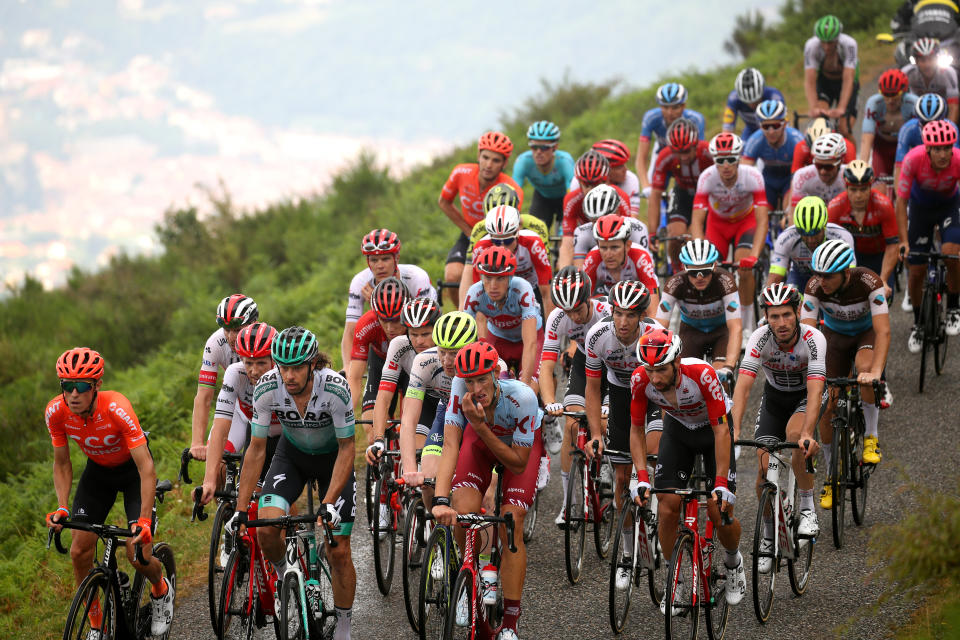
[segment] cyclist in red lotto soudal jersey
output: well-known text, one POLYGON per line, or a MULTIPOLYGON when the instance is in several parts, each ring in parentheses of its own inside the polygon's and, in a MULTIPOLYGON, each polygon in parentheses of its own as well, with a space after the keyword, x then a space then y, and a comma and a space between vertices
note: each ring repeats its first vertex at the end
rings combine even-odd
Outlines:
MULTIPOLYGON (((46 526, 60 531, 59 521, 64 518, 95 524, 104 524, 119 491, 124 494, 124 511, 127 523, 137 535, 125 541, 127 557, 132 567, 151 582, 152 636, 163 635, 168 631, 173 614, 174 586, 163 576, 161 562, 151 556, 154 522, 152 518, 156 480, 154 462, 136 414, 127 398, 117 391, 101 391, 104 363, 100 353, 87 348, 79 347, 64 352, 58 359, 56 367, 62 393, 46 405, 45 420, 54 449, 54 485, 59 507, 46 515, 46 526), (72 508, 68 510, 73 471, 68 445, 72 439, 87 457, 87 464, 78 482, 72 508), (141 564, 135 560, 134 545, 141 545, 146 564, 141 564)), ((71 556, 76 586, 80 585, 92 568, 98 540, 96 533, 73 530, 71 556)), ((91 631, 99 632, 102 628, 104 613, 98 600, 90 605, 88 615, 91 631)))
POLYGON ((206 460, 205 434, 214 397, 218 373, 220 369, 226 370, 230 365, 240 361, 233 348, 240 329, 257 321, 259 316, 258 308, 253 299, 241 294, 234 294, 223 299, 217 307, 216 320, 220 328, 209 337, 205 346, 198 381, 197 393, 194 400, 192 419, 191 454, 196 460, 206 460))
MULTIPOLYGON (((517 209, 522 210, 523 191, 512 178, 503 172, 514 146, 505 134, 498 132, 486 132, 478 141, 478 164, 459 164, 452 171, 442 190, 438 200, 439 207, 459 229, 461 233, 447 256, 444 277, 445 282, 460 282, 470 237, 474 225, 484 219, 484 199, 488 190, 496 184, 505 183, 513 189, 520 199, 517 209), (454 206, 454 201, 459 196, 460 210, 454 206)), ((459 301, 458 289, 451 289, 451 301, 456 305, 459 301)))
POLYGON ((597 241, 597 247, 588 253, 583 265, 583 270, 593 284, 592 295, 601 295, 608 292, 616 282, 627 280, 640 280, 647 289, 654 307, 659 303, 659 286, 652 257, 647 250, 630 242, 630 226, 626 218, 613 214, 599 218, 594 227, 594 236, 597 241))

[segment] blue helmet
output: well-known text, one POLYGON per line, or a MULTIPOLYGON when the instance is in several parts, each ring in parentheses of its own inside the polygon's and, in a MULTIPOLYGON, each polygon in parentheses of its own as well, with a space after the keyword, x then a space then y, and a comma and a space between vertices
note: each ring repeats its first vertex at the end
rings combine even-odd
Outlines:
POLYGON ((933 93, 926 93, 919 98, 916 104, 915 111, 918 118, 923 122, 928 122, 942 118, 946 110, 946 104, 943 98, 939 94, 933 93))
POLYGON ((779 100, 771 99, 763 101, 759 104, 755 111, 756 115, 759 120, 785 120, 787 110, 785 104, 779 100))
POLYGON ((711 265, 719 261, 720 257, 718 252, 712 243, 704 239, 694 239, 685 243, 680 252, 679 257, 681 262, 688 267, 697 267, 705 265, 711 265))
POLYGON ((541 120, 530 125, 527 131, 527 138, 531 140, 555 142, 559 139, 561 133, 559 127, 552 122, 545 120, 541 120))
POLYGON ((682 104, 687 101, 687 91, 683 85, 678 83, 670 82, 659 87, 657 91, 656 98, 659 105, 664 106, 669 106, 682 104))
POLYGON ((853 248, 841 240, 832 239, 822 243, 813 252, 811 260, 811 269, 816 273, 826 273, 830 274, 840 272, 855 264, 855 256, 853 248))

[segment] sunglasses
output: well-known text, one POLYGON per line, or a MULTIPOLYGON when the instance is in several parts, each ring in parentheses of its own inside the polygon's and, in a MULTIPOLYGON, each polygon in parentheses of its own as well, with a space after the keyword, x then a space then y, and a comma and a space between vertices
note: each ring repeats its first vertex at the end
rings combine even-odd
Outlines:
POLYGON ((62 380, 60 382, 60 387, 65 394, 69 394, 75 391, 81 394, 88 392, 93 389, 94 385, 92 383, 84 381, 62 380))
POLYGON ((714 159, 714 163, 718 165, 729 164, 736 164, 739 160, 739 156, 722 156, 714 159))
POLYGON ((531 150, 536 151, 549 151, 555 149, 557 145, 537 145, 531 144, 529 146, 531 150))
POLYGON ((776 123, 762 124, 762 129, 767 130, 780 130, 784 125, 783 121, 776 123))
POLYGON ((708 268, 692 269, 686 269, 686 273, 692 278, 705 278, 711 275, 713 271, 713 267, 712 266, 708 268))
POLYGON ((242 328, 244 325, 244 320, 241 318, 236 318, 228 322, 223 321, 223 319, 218 317, 217 320, 217 324, 222 328, 229 330, 236 330, 242 328))
POLYGON ((839 165, 831 164, 824 164, 814 163, 817 171, 822 172, 830 172, 838 169, 839 165))
POLYGON ((389 242, 384 242, 376 243, 368 242, 362 244, 362 250, 367 252, 376 251, 386 251, 391 249, 393 245, 389 242))
POLYGON ((517 239, 514 237, 509 238, 490 238, 491 244, 495 246, 507 246, 513 243, 517 239))

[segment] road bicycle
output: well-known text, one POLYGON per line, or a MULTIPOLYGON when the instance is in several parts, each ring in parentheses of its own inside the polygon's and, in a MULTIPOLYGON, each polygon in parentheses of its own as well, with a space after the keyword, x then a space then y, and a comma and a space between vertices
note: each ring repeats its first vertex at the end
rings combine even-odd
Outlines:
MULTIPOLYGON (((367 464, 365 472, 364 492, 366 513, 369 528, 372 533, 374 517, 379 515, 375 508, 376 501, 374 493, 376 488, 377 478, 375 466, 367 464)), ((391 418, 387 423, 387 428, 384 435, 386 450, 399 451, 399 435, 396 430, 401 420, 391 418)), ((356 420, 357 425, 372 425, 373 420, 356 420)), ((399 458, 395 460, 396 469, 394 475, 399 477, 399 458)))
POLYGON ((668 245, 673 242, 684 243, 693 237, 688 233, 672 236, 667 235, 667 229, 663 225, 657 232, 656 236, 657 248, 654 256, 657 276, 661 278, 667 278, 678 271, 677 266, 672 263, 669 256, 668 245))
MULTIPOLYGON (((401 561, 404 602, 408 620, 414 632, 419 633, 420 625, 420 603, 422 592, 420 588, 428 540, 433 529, 433 521, 427 519, 421 488, 408 488, 409 498, 404 518, 401 561)), ((435 479, 424 479, 423 486, 435 486, 435 479)), ((418 462, 420 454, 418 450, 418 462)))
POLYGON ((917 326, 922 345, 918 384, 919 393, 923 392, 925 379, 927 356, 928 352, 933 352, 934 368, 937 375, 942 373, 947 353, 946 314, 946 268, 943 260, 960 258, 960 256, 931 252, 910 252, 911 257, 925 258, 927 262, 927 277, 925 278, 921 300, 919 321, 917 326))
MULTIPOLYGON (((375 479, 372 500, 375 506, 369 525, 372 536, 375 574, 379 591, 384 595, 389 595, 393 577, 396 551, 396 539, 410 501, 410 495, 400 474, 399 430, 391 426, 385 433, 385 447, 376 465, 368 465, 375 479)), ((390 421, 396 424, 400 421, 390 421)))
MULTIPOLYGON (((434 526, 429 536, 424 552, 418 594, 418 635, 421 640, 436 640, 444 637, 454 580, 460 568, 458 551, 451 528, 446 526, 434 526)), ((429 510, 425 508, 423 516, 426 528, 428 522, 433 522, 433 517, 429 510)))

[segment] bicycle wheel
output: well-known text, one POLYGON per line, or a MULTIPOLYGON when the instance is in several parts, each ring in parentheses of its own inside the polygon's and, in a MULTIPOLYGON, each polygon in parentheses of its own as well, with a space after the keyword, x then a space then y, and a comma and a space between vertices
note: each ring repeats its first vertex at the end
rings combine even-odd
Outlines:
POLYGON ((694 564, 693 536, 688 532, 681 532, 676 541, 669 566, 665 592, 666 601, 665 636, 667 640, 684 638, 697 639, 699 621, 699 608, 695 591, 694 571, 697 570, 694 564))
POLYGON ((404 521, 403 542, 401 561, 404 602, 408 620, 414 632, 419 632, 419 616, 417 590, 420 584, 421 570, 423 566, 424 552, 426 547, 424 509, 421 496, 415 496, 408 506, 404 521))
MULTIPOLYGON (((618 634, 622 632, 628 615, 633 591, 636 581, 636 573, 640 571, 637 549, 633 548, 633 553, 627 553, 628 536, 633 535, 635 531, 632 523, 636 510, 629 505, 625 505, 618 520, 618 525, 615 530, 612 546, 612 554, 609 587, 609 619, 612 630, 618 634), (626 573, 628 578, 625 588, 617 588, 617 576, 622 573, 626 573), (624 526, 628 526, 628 530, 624 532, 624 526)), ((635 544, 644 544, 646 541, 635 541, 635 544)))
POLYGON ((473 572, 468 569, 462 569, 457 576, 452 592, 453 596, 452 603, 447 613, 447 619, 443 636, 444 640, 462 639, 473 640, 477 635, 477 629, 481 623, 477 618, 477 593, 473 572))
POLYGON ((707 633, 709 640, 723 640, 728 619, 729 609, 725 594, 728 569, 724 566, 722 550, 718 542, 709 552, 704 552, 704 556, 708 555, 710 572, 704 584, 708 593, 702 595, 701 603, 705 611, 707 633))
POLYGON ((655 607, 659 607, 664 597, 664 589, 668 568, 668 563, 664 556, 660 547, 656 516, 649 521, 641 523, 641 535, 646 535, 649 541, 648 543, 653 552, 653 561, 654 567, 652 571, 647 570, 648 590, 655 607))
MULTIPOLYGON (((595 546, 597 553, 601 560, 606 559, 609 554, 614 532, 614 526, 618 518, 613 495, 614 491, 612 486, 608 487, 598 479, 594 484, 594 489, 598 504, 596 511, 596 518, 593 529, 595 546)), ((604 464, 610 464, 605 459, 604 464)))
POLYGON ((396 523, 397 517, 392 506, 392 501, 396 493, 390 486, 390 474, 385 474, 376 482, 374 494, 375 515, 372 521, 373 543, 373 554, 376 578, 378 588, 383 595, 388 595, 392 584, 396 547, 395 543, 397 530, 396 523))
POLYGON ((924 286, 920 310, 920 320, 919 324, 921 332, 922 344, 918 384, 918 392, 922 394, 924 386, 927 356, 928 351, 936 348, 933 341, 936 338, 932 332, 935 322, 932 318, 937 311, 934 290, 928 286, 924 286))
POLYGON ((946 333, 946 325, 944 313, 944 308, 941 303, 935 305, 931 324, 934 330, 932 334, 934 337, 933 349, 934 355, 934 366, 937 376, 942 374, 947 352, 947 344, 948 336, 946 333))
POLYGON ((435 640, 444 636, 453 578, 459 568, 451 531, 446 527, 438 526, 432 531, 426 548, 419 590, 419 636, 421 640, 435 640))
POLYGON ((254 603, 251 597, 254 590, 251 584, 248 555, 238 547, 230 556, 224 571, 220 593, 220 602, 218 606, 218 639, 223 640, 231 639, 244 640, 250 638, 254 628, 254 603))
POLYGON ((305 640, 308 636, 310 629, 310 619, 312 615, 306 600, 306 595, 300 580, 300 575, 296 572, 290 571, 284 576, 281 592, 281 631, 280 640, 305 640))
MULTIPOLYGON (((137 638, 151 637, 157 640, 166 640, 170 635, 170 629, 167 633, 157 636, 151 636, 152 608, 150 594, 150 582, 138 572, 134 578, 131 593, 131 602, 136 603, 133 613, 131 625, 137 638)), ((162 576, 167 578, 174 589, 174 598, 176 598, 176 569, 174 555, 171 547, 166 543, 158 543, 153 546, 152 555, 160 561, 162 568, 162 576)))
POLYGON ((112 638, 116 636, 118 618, 117 603, 113 586, 106 571, 102 569, 94 569, 81 583, 71 603, 62 640, 84 640, 91 630, 100 630, 104 638, 112 638), (89 618, 93 614, 93 621, 89 618))
POLYGON ((531 506, 526 513, 524 518, 523 533, 523 539, 524 543, 528 543, 532 539, 536 526, 537 522, 539 499, 540 491, 535 491, 533 500, 531 506))
POLYGON ((368 523, 372 531, 373 518, 375 514, 374 505, 374 493, 377 480, 373 466, 366 464, 364 491, 365 505, 368 523))
POLYGON ((833 454, 831 460, 831 479, 832 503, 831 514, 833 541, 836 549, 841 549, 844 543, 844 536, 846 497, 845 493, 848 484, 849 438, 846 423, 840 418, 835 418, 833 428, 833 454))
POLYGON ((219 595, 225 563, 221 563, 221 553, 225 545, 227 549, 226 555, 228 559, 233 540, 229 535, 230 540, 226 540, 223 529, 226 523, 232 516, 234 511, 233 505, 228 502, 222 502, 218 507, 212 523, 209 549, 207 574, 208 582, 208 599, 211 621, 215 633, 217 632, 219 595))
POLYGON ((317 620, 317 603, 314 603, 314 616, 311 626, 311 637, 318 637, 324 640, 333 638, 337 625, 331 574, 329 561, 326 557, 326 545, 324 544, 318 549, 318 563, 319 569, 316 574, 318 582, 320 616, 317 620))
POLYGON ((794 552, 795 558, 787 561, 788 576, 791 587, 795 595, 800 596, 804 594, 808 583, 815 543, 813 539, 797 537, 798 514, 798 506, 800 502, 800 487, 794 482, 792 501, 794 514, 788 523, 792 530, 794 542, 794 552))
POLYGON ((852 443, 850 449, 849 467, 851 471, 851 480, 852 484, 850 488, 852 516, 856 525, 862 526, 865 516, 869 478, 868 465, 863 462, 864 430, 865 426, 862 417, 862 413, 858 410, 855 414, 855 423, 852 429, 852 443))
POLYGON ((577 584, 580 578, 582 570, 586 528, 586 489, 584 473, 585 463, 583 453, 574 453, 568 483, 567 500, 565 510, 565 517, 566 525, 564 529, 565 559, 566 570, 568 579, 571 584, 577 584))
POLYGON ((776 576, 779 569, 779 558, 770 551, 761 553, 760 547, 764 539, 764 513, 769 514, 768 518, 773 519, 773 511, 776 507, 775 488, 770 485, 765 485, 758 501, 758 507, 753 545, 752 570, 753 598, 755 614, 759 622, 765 623, 769 617, 772 606, 776 576), (761 559, 767 559, 768 571, 761 572, 761 559))

